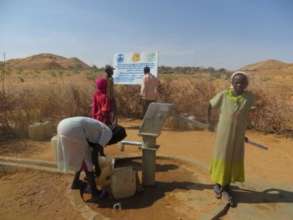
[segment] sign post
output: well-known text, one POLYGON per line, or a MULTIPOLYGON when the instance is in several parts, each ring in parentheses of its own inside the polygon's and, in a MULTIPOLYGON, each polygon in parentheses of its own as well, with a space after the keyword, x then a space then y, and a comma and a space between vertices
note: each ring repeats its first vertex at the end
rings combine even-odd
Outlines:
POLYGON ((114 56, 113 64, 114 68, 115 68, 113 77, 114 79, 114 83, 116 84, 133 85, 137 85, 141 84, 143 77, 144 73, 143 72, 144 67, 148 66, 149 67, 152 74, 157 77, 158 75, 158 52, 140 52, 142 53, 134 52, 131 52, 127 53, 116 53, 114 56))

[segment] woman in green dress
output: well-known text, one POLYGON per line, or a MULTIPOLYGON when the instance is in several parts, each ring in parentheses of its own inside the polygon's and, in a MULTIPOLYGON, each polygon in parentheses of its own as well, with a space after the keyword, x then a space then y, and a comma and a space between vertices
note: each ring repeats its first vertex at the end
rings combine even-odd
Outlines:
POLYGON ((217 132, 216 136, 215 149, 210 169, 211 178, 215 185, 214 189, 217 198, 221 198, 222 194, 228 195, 228 199, 232 204, 232 198, 229 192, 230 190, 230 183, 235 182, 244 182, 245 179, 244 174, 244 142, 248 140, 245 136, 245 132, 247 125, 249 111, 253 104, 254 100, 253 94, 246 90, 248 83, 248 78, 245 72, 234 72, 231 78, 232 87, 219 93, 209 101, 208 120, 211 129, 213 128, 211 121, 211 108, 218 108, 220 111, 219 121, 217 127, 217 132))

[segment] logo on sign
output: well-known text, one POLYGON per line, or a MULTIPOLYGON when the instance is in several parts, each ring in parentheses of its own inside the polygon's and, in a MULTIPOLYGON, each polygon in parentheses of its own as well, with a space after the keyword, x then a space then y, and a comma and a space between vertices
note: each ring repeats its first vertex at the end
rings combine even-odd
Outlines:
POLYGON ((132 61, 135 62, 141 61, 140 60, 140 54, 138 53, 134 53, 132 57, 132 61))
POLYGON ((123 63, 124 61, 124 55, 122 54, 118 54, 117 57, 117 63, 123 63))

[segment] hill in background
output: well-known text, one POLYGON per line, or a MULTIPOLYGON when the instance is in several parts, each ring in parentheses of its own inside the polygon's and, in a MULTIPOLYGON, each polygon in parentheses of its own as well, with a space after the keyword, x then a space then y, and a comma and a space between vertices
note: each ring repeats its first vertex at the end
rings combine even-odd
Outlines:
MULTIPOLYGON (((61 56, 48 53, 41 53, 43 54, 34 55, 29 57, 16 59, 11 59, 6 62, 7 69, 12 70, 40 71, 53 70, 88 70, 92 69, 96 70, 100 69, 95 66, 91 67, 84 62, 77 58, 68 58, 61 56)), ((240 70, 259 75, 268 75, 272 76, 281 75, 293 75, 293 63, 288 63, 277 60, 271 60, 262 61, 254 64, 250 64, 240 68, 240 70)), ((216 69, 212 67, 204 68, 206 67, 184 66, 173 67, 167 66, 160 66, 159 69, 160 74, 187 74, 189 75, 201 73, 208 73, 212 76, 226 75, 227 77, 233 72, 224 68, 216 69)), ((0 61, 0 67, 4 63, 0 61)))
POLYGON ((7 68, 10 69, 34 70, 44 70, 57 69, 70 70, 74 69, 85 70, 90 69, 90 66, 85 63, 77 58, 67 58, 60 56, 52 54, 47 53, 43 53, 43 54, 34 55, 26 58, 15 59, 11 59, 6 62, 7 68))
POLYGON ((255 72, 261 73, 265 73, 270 74, 268 73, 275 74, 292 73, 293 75, 293 64, 287 63, 277 60, 268 60, 264 61, 258 62, 254 64, 247 65, 241 68, 242 71, 255 72))

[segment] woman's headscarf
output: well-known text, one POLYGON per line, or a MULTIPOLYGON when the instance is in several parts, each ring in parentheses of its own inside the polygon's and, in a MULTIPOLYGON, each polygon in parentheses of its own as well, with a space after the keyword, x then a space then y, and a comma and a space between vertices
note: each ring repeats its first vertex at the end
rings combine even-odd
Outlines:
POLYGON ((231 76, 230 81, 231 79, 231 84, 230 88, 233 88, 232 82, 235 76, 240 75, 244 76, 246 79, 248 84, 249 82, 248 74, 245 72, 241 71, 238 71, 234 72, 231 76))
POLYGON ((244 76, 246 79, 248 83, 248 74, 245 72, 239 71, 234 72, 231 76, 231 84, 230 88, 226 91, 226 95, 232 100, 237 103, 241 103, 243 100, 243 96, 241 95, 235 95, 233 92, 233 87, 232 82, 235 76, 240 75, 244 76))
POLYGON ((107 80, 103 78, 98 79, 96 80, 96 84, 97 92, 99 92, 105 94, 106 94, 107 86, 107 80))
POLYGON ((243 75, 247 80, 248 82, 248 74, 245 72, 241 71, 238 71, 234 72, 231 76, 231 82, 232 82, 234 77, 238 75, 243 75))

